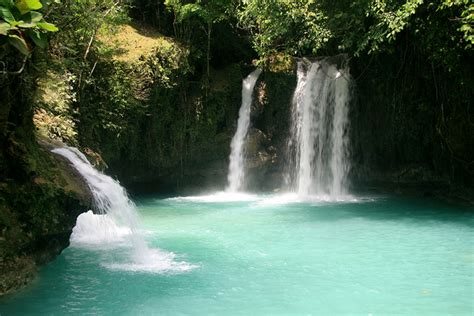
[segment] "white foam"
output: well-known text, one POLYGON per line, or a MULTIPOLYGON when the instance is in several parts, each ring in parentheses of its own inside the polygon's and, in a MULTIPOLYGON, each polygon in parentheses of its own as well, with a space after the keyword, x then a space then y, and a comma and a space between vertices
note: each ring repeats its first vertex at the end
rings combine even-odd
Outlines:
POLYGON ((296 193, 285 193, 283 194, 275 195, 264 197, 260 200, 255 203, 255 205, 260 206, 265 206, 280 205, 302 203, 311 204, 344 203, 350 203, 359 202, 360 198, 355 197, 351 195, 347 195, 335 196, 327 194, 309 195, 300 195, 296 193))
POLYGON ((372 201, 374 200, 363 197, 357 197, 353 195, 345 194, 347 195, 317 194, 301 195, 297 193, 285 193, 266 195, 260 195, 245 193, 222 191, 211 194, 196 196, 183 196, 165 199, 168 201, 179 202, 214 203, 254 202, 253 206, 266 206, 292 204, 298 203, 315 204, 340 203, 354 203, 368 201, 372 201))
POLYGON ((132 240, 136 236, 136 232, 134 233, 127 227, 118 226, 109 215, 95 214, 91 211, 79 215, 78 217, 70 239, 72 247, 86 249, 94 251, 101 251, 106 250, 101 266, 114 271, 121 271, 164 274, 186 272, 199 267, 183 261, 177 261, 174 253, 148 247, 144 244, 140 245, 132 240), (110 252, 113 249, 126 249, 127 255, 123 258, 110 263, 110 252))
POLYGON ((128 227, 120 227, 106 214, 101 215, 95 214, 91 211, 80 214, 77 219, 70 238, 71 246, 82 247, 105 245, 123 244, 132 233, 131 229, 128 227))
POLYGON ((256 201, 262 198, 257 195, 247 193, 222 191, 211 194, 207 195, 194 196, 177 197, 166 199, 169 201, 181 201, 192 202, 211 203, 215 203, 238 202, 249 202, 256 201))
POLYGON ((170 274, 190 271, 199 267, 198 265, 190 264, 184 261, 177 261, 175 253, 162 251, 158 249, 150 249, 145 253, 141 252, 139 255, 135 256, 131 262, 119 263, 116 262, 112 263, 103 263, 102 265, 108 269, 116 271, 141 272, 144 273, 170 274))

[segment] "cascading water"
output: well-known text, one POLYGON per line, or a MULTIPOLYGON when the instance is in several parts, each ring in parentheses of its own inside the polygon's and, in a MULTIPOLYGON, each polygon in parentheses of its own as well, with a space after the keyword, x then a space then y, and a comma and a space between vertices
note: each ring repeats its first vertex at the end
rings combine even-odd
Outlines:
POLYGON ((311 63, 306 60, 298 62, 297 81, 293 102, 291 134, 289 144, 289 151, 291 155, 288 179, 291 188, 300 196, 324 195, 336 199, 346 194, 346 180, 349 169, 348 150, 348 111, 350 87, 350 76, 348 67, 340 69, 324 60, 311 63))
POLYGON ((195 267, 184 262, 174 262, 174 253, 169 253, 156 249, 149 248, 144 237, 138 230, 138 215, 134 203, 129 199, 125 190, 117 181, 95 169, 81 152, 75 148, 70 147, 54 148, 52 152, 60 155, 67 159, 86 181, 93 196, 95 206, 99 214, 94 214, 90 211, 79 216, 71 236, 71 245, 96 248, 102 245, 110 246, 116 244, 128 246, 132 248, 128 254, 129 260, 125 263, 111 263, 105 265, 113 269, 153 272, 182 271, 188 270, 195 267))
POLYGON ((227 190, 229 192, 236 192, 241 191, 244 185, 245 174, 244 155, 244 148, 246 136, 247 136, 250 123, 250 116, 253 92, 256 83, 261 73, 261 69, 256 69, 243 80, 242 89, 242 103, 239 112, 237 130, 232 139, 231 146, 231 153, 229 157, 228 185, 227 190))
POLYGON ((61 155, 70 161, 74 167, 86 181, 93 195, 95 207, 98 213, 103 215, 106 214, 114 220, 117 224, 127 226, 134 235, 136 235, 136 228, 138 224, 137 219, 138 221, 134 203, 129 199, 125 190, 118 182, 107 176, 101 173, 93 167, 84 155, 78 149, 70 147, 54 148, 51 152, 61 155))

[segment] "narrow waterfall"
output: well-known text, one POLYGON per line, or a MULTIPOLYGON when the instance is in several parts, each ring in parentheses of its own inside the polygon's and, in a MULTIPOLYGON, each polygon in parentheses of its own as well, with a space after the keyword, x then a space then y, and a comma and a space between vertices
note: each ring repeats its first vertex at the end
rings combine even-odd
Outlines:
POLYGON ((95 206, 99 214, 94 214, 90 211, 79 215, 71 237, 71 244, 95 248, 103 244, 109 247, 114 244, 124 245, 130 247, 127 262, 123 263, 110 263, 105 265, 111 269, 153 272, 184 271, 195 267, 182 262, 174 262, 174 253, 169 253, 156 249, 150 249, 144 237, 138 230, 138 216, 135 205, 128 197, 126 190, 117 181, 95 169, 86 158, 78 149, 70 147, 54 148, 52 152, 65 157, 85 180, 92 193, 95 206))
POLYGON ((117 224, 127 226, 131 231, 135 233, 137 225, 137 216, 134 203, 128 197, 124 188, 116 181, 110 177, 100 172, 94 168, 83 154, 78 149, 70 147, 54 148, 52 152, 60 155, 69 160, 74 167, 86 181, 93 195, 94 203, 98 213, 103 215, 106 214, 112 218, 117 224))
POLYGON ((346 194, 346 180, 349 169, 348 148, 348 110, 350 94, 350 78, 348 66, 340 69, 324 60, 311 63, 304 60, 298 63, 297 82, 293 100, 291 134, 289 144, 289 151, 291 155, 288 179, 291 189, 301 196, 320 195, 327 195, 333 198, 337 198, 346 194))
POLYGON ((245 175, 244 154, 245 140, 248 133, 250 122, 250 116, 253 92, 256 83, 261 73, 261 69, 256 69, 243 80, 242 87, 242 101, 239 113, 238 123, 236 132, 233 137, 231 143, 231 152, 229 157, 228 182, 227 192, 237 192, 243 190, 245 175))

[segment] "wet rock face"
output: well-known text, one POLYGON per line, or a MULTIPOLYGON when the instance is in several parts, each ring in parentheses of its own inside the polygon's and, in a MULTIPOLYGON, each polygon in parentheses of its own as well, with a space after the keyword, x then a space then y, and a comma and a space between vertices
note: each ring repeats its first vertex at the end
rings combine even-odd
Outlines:
POLYGON ((65 248, 69 245, 69 238, 78 215, 90 208, 92 197, 87 186, 80 176, 64 160, 52 155, 46 147, 40 148, 34 143, 24 143, 17 138, 6 155, 12 164, 12 154, 15 154, 16 167, 21 169, 10 168, 0 186, 0 296, 14 292, 30 283, 35 277, 38 266, 43 265, 51 261, 65 248))
POLYGON ((247 168, 252 169, 260 168, 269 163, 272 163, 272 158, 276 158, 276 153, 271 149, 275 149, 271 145, 271 139, 259 129, 253 128, 249 131, 246 142, 245 154, 246 158, 246 164, 247 168))
POLYGON ((30 283, 36 273, 37 267, 52 260, 68 245, 69 237, 78 215, 89 208, 91 199, 87 186, 68 164, 52 155, 47 147, 41 147, 36 141, 33 123, 32 96, 30 92, 35 90, 34 77, 15 77, 1 76, 0 81, 0 238, 0 296, 13 292, 30 283))
POLYGON ((270 191, 281 190, 284 185, 284 177, 291 111, 292 98, 296 83, 296 75, 293 73, 279 73, 266 71, 262 74, 254 92, 254 97, 251 114, 252 118, 251 125, 252 127, 247 138, 247 145, 245 153, 247 170, 247 186, 249 190, 256 191, 270 191))
POLYGON ((354 98, 350 109, 352 168, 351 178, 355 181, 381 181, 401 184, 436 184, 446 191, 458 186, 472 189, 474 185, 474 128, 472 123, 474 115, 470 110, 474 91, 459 79, 470 77, 463 72, 468 70, 449 71, 416 55, 405 58, 402 64, 396 54, 404 54, 402 50, 392 54, 375 56, 370 64, 368 60, 354 58, 350 67, 356 83, 354 98), (439 91, 441 86, 446 90, 439 91))
POLYGON ((245 151, 245 165, 247 169, 246 176, 246 184, 248 189, 254 191, 262 190, 264 181, 263 180, 265 176, 276 162, 277 157, 275 149, 271 144, 271 138, 260 130, 253 127, 248 133, 245 151))

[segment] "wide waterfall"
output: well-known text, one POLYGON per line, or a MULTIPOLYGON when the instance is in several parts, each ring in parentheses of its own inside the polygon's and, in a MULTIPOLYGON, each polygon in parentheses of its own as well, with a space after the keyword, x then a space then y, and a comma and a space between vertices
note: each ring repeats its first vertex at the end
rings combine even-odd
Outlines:
POLYGON ((253 92, 256 83, 261 73, 261 69, 256 69, 243 80, 242 87, 242 101, 239 113, 238 123, 236 132, 233 137, 231 143, 231 152, 229 158, 228 184, 227 191, 232 192, 237 192, 242 190, 244 185, 245 173, 244 156, 245 140, 248 133, 250 122, 250 116, 253 92))
POLYGON ((135 204, 129 199, 126 191, 117 181, 95 169, 86 158, 78 149, 70 147, 54 148, 52 152, 65 157, 85 180, 93 196, 94 203, 98 214, 94 214, 90 211, 79 215, 71 236, 71 245, 88 248, 99 248, 104 245, 108 248, 115 245, 124 246, 130 248, 124 262, 120 263, 115 262, 104 264, 108 267, 117 270, 127 270, 153 272, 184 271, 194 267, 184 262, 174 262, 174 253, 169 253, 149 247, 142 233, 138 230, 139 222, 135 204))
POLYGON ((348 116, 348 108, 350 97, 350 81, 349 68, 345 66, 339 69, 334 65, 324 60, 311 63, 306 60, 298 62, 297 83, 293 100, 291 134, 289 144, 289 151, 291 155, 288 178, 290 188, 300 196, 322 195, 337 198, 346 194, 346 180, 349 169, 348 148, 348 129, 349 125, 348 116))

